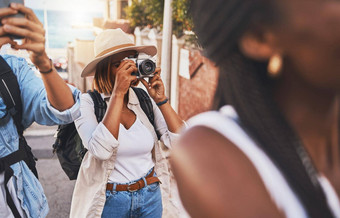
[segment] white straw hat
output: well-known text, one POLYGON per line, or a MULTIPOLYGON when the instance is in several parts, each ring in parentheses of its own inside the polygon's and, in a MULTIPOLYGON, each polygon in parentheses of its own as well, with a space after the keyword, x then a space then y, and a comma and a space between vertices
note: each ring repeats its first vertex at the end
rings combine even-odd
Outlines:
POLYGON ((95 38, 94 45, 94 51, 95 59, 90 62, 86 65, 82 72, 81 77, 94 76, 96 66, 99 62, 105 58, 110 56, 124 51, 128 51, 132 50, 152 56, 156 55, 157 51, 156 46, 136 46, 126 33, 119 28, 115 29, 108 29, 103 31, 95 38))

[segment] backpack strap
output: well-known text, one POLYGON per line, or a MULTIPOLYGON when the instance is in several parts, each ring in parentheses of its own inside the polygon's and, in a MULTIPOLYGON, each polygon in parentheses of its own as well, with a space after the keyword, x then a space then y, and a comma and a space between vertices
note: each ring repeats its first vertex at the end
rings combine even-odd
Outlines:
POLYGON ((107 104, 106 103, 103 99, 98 91, 94 89, 93 91, 89 90, 87 92, 91 97, 94 103, 94 108, 96 117, 98 122, 102 121, 103 118, 105 114, 107 108, 107 104))
MULTIPOLYGON (((0 94, 6 106, 6 114, 1 120, 1 124, 6 124, 10 120, 9 117, 12 117, 17 128, 19 136, 22 136, 23 132, 23 127, 21 123, 22 115, 22 106, 21 102, 20 91, 16 76, 13 74, 12 70, 4 59, 0 55, 0 94)), ((7 184, 14 173, 10 166, 18 161, 26 159, 26 155, 25 151, 19 143, 19 149, 16 151, 0 159, 0 173, 4 172, 4 182, 5 186, 6 198, 7 203, 11 210, 15 218, 19 218, 21 217, 8 190, 7 184)))
POLYGON ((140 105, 142 109, 148 118, 151 124, 153 125, 159 141, 160 137, 160 134, 156 131, 154 119, 153 106, 150 97, 142 88, 132 87, 132 88, 136 94, 140 103, 140 105))
MULTIPOLYGON (((143 89, 135 87, 132 87, 132 88, 136 94, 140 103, 142 109, 148 118, 151 124, 153 125, 157 135, 158 140, 160 139, 160 135, 156 130, 154 120, 153 106, 149 95, 143 89)), ((98 91, 94 89, 93 91, 89 90, 87 92, 91 97, 94 103, 95 115, 96 113, 97 121, 99 122, 102 120, 105 114, 107 108, 107 104, 106 103, 103 99, 98 91)))
MULTIPOLYGON (((6 106, 7 111, 12 118, 13 118, 15 125, 16 125, 19 136, 23 136, 23 131, 24 129, 22 123, 21 125, 22 117, 22 105, 19 85, 17 81, 17 79, 12 70, 5 60, 0 56, 0 93, 6 106)), ((6 116, 8 115, 7 113, 6 116)))
POLYGON ((27 165, 36 177, 38 178, 38 174, 35 165, 36 158, 32 155, 31 149, 28 145, 23 135, 24 128, 21 122, 22 120, 22 108, 21 93, 17 78, 13 72, 11 68, 4 59, 0 55, 0 94, 6 106, 7 113, 4 118, 1 119, 6 122, 0 122, 2 125, 9 121, 9 115, 13 118, 14 123, 16 126, 19 137, 19 149, 22 149, 26 154, 23 159, 22 156, 17 156, 17 162, 21 160, 25 161, 27 165))
POLYGON ((21 122, 22 120, 22 109, 21 94, 19 85, 16 77, 11 68, 4 59, 0 55, 0 94, 6 106, 7 113, 4 118, 1 119, 6 122, 0 122, 2 125, 9 121, 9 114, 12 118, 16 126, 19 137, 19 149, 24 149, 27 155, 23 159, 19 156, 16 158, 17 162, 23 160, 25 161, 27 165, 36 177, 38 179, 38 174, 36 169, 36 165, 35 161, 37 160, 32 153, 30 146, 27 143, 23 135, 24 128, 21 122))

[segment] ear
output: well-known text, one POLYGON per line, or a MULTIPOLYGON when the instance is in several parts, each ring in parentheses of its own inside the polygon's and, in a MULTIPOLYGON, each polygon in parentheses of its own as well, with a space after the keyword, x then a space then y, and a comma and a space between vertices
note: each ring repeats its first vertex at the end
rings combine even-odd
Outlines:
POLYGON ((268 32, 260 34, 257 34, 249 32, 242 36, 242 37, 240 41, 239 42, 239 46, 242 53, 246 56, 252 59, 254 59, 260 61, 264 61, 269 60, 269 58, 275 54, 277 54, 279 49, 275 46, 275 38, 273 34, 268 32))

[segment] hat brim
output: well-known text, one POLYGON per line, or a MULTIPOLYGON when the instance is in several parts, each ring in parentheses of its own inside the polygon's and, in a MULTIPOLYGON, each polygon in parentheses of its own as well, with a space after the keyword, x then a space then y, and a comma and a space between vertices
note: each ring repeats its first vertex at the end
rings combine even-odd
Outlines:
POLYGON ((81 74, 81 78, 82 77, 94 76, 95 72, 96 65, 102 60, 105 59, 105 58, 124 51, 129 51, 131 50, 136 51, 139 53, 144 53, 148 55, 153 56, 157 54, 157 49, 155 46, 149 45, 147 46, 132 46, 126 47, 109 52, 106 54, 102 56, 96 58, 87 64, 83 70, 81 74))

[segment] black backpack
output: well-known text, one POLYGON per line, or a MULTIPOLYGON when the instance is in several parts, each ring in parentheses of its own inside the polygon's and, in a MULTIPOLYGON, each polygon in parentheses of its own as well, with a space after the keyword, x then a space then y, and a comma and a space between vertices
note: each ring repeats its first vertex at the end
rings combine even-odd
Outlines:
MULTIPOLYGON (((70 180, 76 180, 80 166, 83 158, 87 150, 83 145, 80 137, 76 129, 74 122, 71 123, 63 125, 59 125, 57 132, 57 137, 53 146, 53 152, 56 153, 62 168, 70 180)), ((152 103, 150 98, 148 94, 142 89, 133 87, 133 91, 134 90, 139 100, 141 107, 151 123, 154 127, 154 116, 152 103)), ((90 91, 86 92, 90 95, 94 103, 94 109, 97 120, 99 122, 102 120, 105 114, 107 106, 105 101, 102 98, 100 94, 96 90, 90 91)), ((160 137, 157 132, 158 140, 160 137)))
POLYGON ((7 187, 7 183, 14 173, 10 166, 22 160, 26 162, 27 165, 36 177, 38 178, 38 174, 35 165, 36 165, 35 161, 37 160, 33 155, 30 147, 27 143, 23 135, 24 128, 21 123, 22 119, 22 106, 20 90, 18 82, 16 77, 12 70, 5 60, 0 56, 0 94, 6 106, 6 115, 2 118, 0 118, 0 125, 4 125, 12 118, 16 126, 19 138, 19 146, 18 150, 4 157, 0 158, 0 173, 5 172, 5 181, 6 200, 8 205, 12 211, 15 218, 20 217, 20 215, 16 208, 12 198, 7 187))

